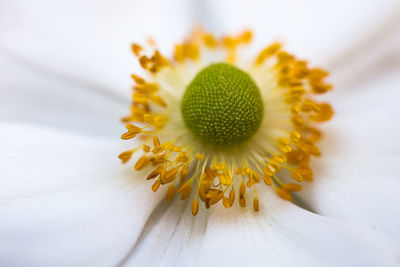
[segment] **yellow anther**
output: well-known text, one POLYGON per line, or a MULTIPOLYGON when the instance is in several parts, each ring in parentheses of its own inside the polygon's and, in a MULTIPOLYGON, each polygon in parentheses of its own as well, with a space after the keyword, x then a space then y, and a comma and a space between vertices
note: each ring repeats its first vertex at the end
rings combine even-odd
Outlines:
POLYGON ((226 48, 231 49, 235 49, 238 44, 238 40, 236 38, 229 36, 227 36, 222 39, 223 46, 224 45, 226 48))
POLYGON ((162 169, 162 166, 159 166, 148 175, 147 180, 153 179, 157 177, 160 173, 162 169))
POLYGON ((131 48, 134 54, 138 57, 139 57, 141 52, 143 49, 140 45, 136 44, 132 44, 131 48))
POLYGON ((296 180, 300 182, 304 180, 309 181, 311 181, 313 177, 312 175, 312 171, 309 169, 296 169, 291 171, 291 176, 296 180))
POLYGON ((239 175, 244 175, 245 173, 243 169, 241 168, 236 168, 235 171, 236 174, 239 175))
POLYGON ((253 179, 249 179, 247 182, 247 187, 249 187, 249 188, 256 183, 255 182, 253 179))
POLYGON ((242 180, 239 190, 239 196, 240 198, 244 197, 246 189, 246 187, 244 181, 242 180))
POLYGON ((225 165, 222 163, 215 163, 212 165, 212 169, 219 170, 217 171, 223 170, 225 169, 225 165))
POLYGON ((278 65, 279 63, 282 66, 287 66, 286 64, 290 63, 295 59, 294 56, 293 56, 288 53, 284 51, 279 51, 277 54, 278 65))
POLYGON ((302 190, 302 186, 300 184, 288 183, 290 184, 285 184, 284 187, 286 190, 294 192, 300 191, 302 190))
POLYGON ((175 184, 171 184, 168 188, 166 195, 166 199, 167 201, 171 201, 173 198, 175 194, 175 190, 176 190, 175 184))
POLYGON ((260 53, 257 57, 255 61, 255 64, 262 64, 267 59, 276 53, 281 49, 281 45, 280 43, 276 43, 267 47, 263 50, 260 53))
POLYGON ((165 102, 163 98, 157 95, 152 95, 151 97, 150 95, 150 100, 163 107, 167 107, 167 103, 165 102))
POLYGON ((222 202, 224 207, 226 208, 230 208, 231 207, 230 204, 229 199, 225 197, 223 197, 222 202))
POLYGON ((234 203, 235 199, 235 190, 232 188, 229 194, 229 201, 231 207, 234 203))
POLYGON ((269 163, 265 165, 264 170, 264 175, 269 176, 271 176, 279 172, 279 168, 278 166, 274 164, 269 163))
POLYGON ((332 87, 331 85, 320 82, 312 82, 311 87, 313 92, 318 94, 322 94, 327 92, 328 91, 332 89, 332 87))
POLYGON ((275 186, 274 187, 275 191, 278 195, 279 196, 283 199, 287 200, 292 201, 293 198, 290 192, 291 191, 286 190, 286 189, 275 186))
POLYGON ((165 150, 163 146, 158 146, 152 149, 154 150, 150 151, 154 154, 159 154, 165 152, 165 150))
POLYGON ((185 58, 184 51, 184 46, 180 44, 176 44, 178 45, 175 45, 174 52, 174 57, 175 61, 180 62, 178 63, 182 63, 183 62, 185 58))
POLYGON ((143 156, 139 158, 134 167, 136 171, 137 170, 140 170, 146 166, 150 163, 150 158, 145 155, 143 155, 143 156))
POLYGON ((263 177, 263 179, 267 186, 268 184, 268 186, 271 185, 272 185, 272 180, 271 176, 268 176, 264 174, 263 177))
POLYGON ((153 136, 153 141, 154 147, 159 147, 160 145, 160 141, 158 137, 157 136, 153 136))
POLYGON ((312 141, 312 142, 316 142, 317 141, 321 138, 322 134, 323 133, 319 130, 315 128, 311 127, 307 127, 305 130, 308 134, 308 139, 312 141))
POLYGON ((189 156, 188 158, 187 152, 180 152, 176 158, 175 160, 178 162, 182 162, 183 163, 188 161, 189 160, 189 156))
POLYGON ((134 151, 132 150, 128 151, 126 151, 122 153, 118 156, 122 161, 122 163, 125 163, 129 161, 132 156, 132 155, 134 151))
POLYGON ((217 195, 211 199, 210 200, 208 203, 209 205, 213 205, 217 203, 222 199, 224 195, 222 191, 217 191, 217 195))
POLYGON ((299 142, 301 138, 301 134, 297 131, 296 132, 295 130, 291 132, 290 135, 290 139, 295 143, 299 142))
POLYGON ((225 174, 218 174, 218 176, 220 180, 220 182, 224 185, 230 185, 232 183, 232 179, 229 175, 225 174))
POLYGON ((218 174, 218 170, 214 170, 210 168, 207 166, 205 169, 204 174, 205 174, 204 178, 208 179, 210 181, 214 179, 218 174))
POLYGON ((190 180, 187 181, 180 186, 177 190, 178 193, 180 193, 184 191, 185 189, 186 188, 191 186, 192 181, 190 180))
POLYGON ((252 179, 251 180, 255 181, 253 182, 259 183, 261 179, 260 175, 255 171, 249 168, 249 170, 247 172, 248 177, 252 179))
POLYGON ((134 103, 141 104, 147 104, 148 98, 145 94, 139 92, 135 92, 132 94, 132 98, 134 102, 134 103))
POLYGON ((180 173, 180 181, 183 182, 187 175, 189 171, 189 169, 188 165, 183 165, 185 166, 182 166, 180 173))
POLYGON ((142 132, 142 129, 136 126, 131 124, 127 124, 126 127, 128 131, 122 135, 121 136, 122 139, 127 140, 133 138, 138 134, 142 132))
POLYGON ((131 74, 131 78, 135 81, 135 83, 140 85, 145 84, 145 80, 142 78, 134 74, 131 74))
POLYGON ((192 203, 192 212, 193 216, 196 216, 197 212, 198 214, 199 204, 197 198, 195 198, 192 203))
POLYGON ((301 95, 305 94, 306 92, 306 91, 303 86, 295 86, 291 88, 290 89, 290 94, 301 95))
POLYGON ((194 60, 198 59, 199 55, 199 48, 197 44, 193 42, 189 43, 188 43, 185 48, 185 52, 186 56, 192 60, 194 60))
POLYGON ((196 152, 196 157, 198 161, 200 161, 204 160, 204 156, 205 157, 203 153, 198 152, 197 154, 196 152))
POLYGON ((291 121, 292 119, 293 124, 297 127, 299 128, 303 127, 304 123, 304 122, 303 118, 298 115, 293 115, 291 121))
POLYGON ((241 42, 246 43, 247 43, 251 42, 253 35, 252 31, 251 30, 247 30, 243 32, 240 37, 241 42))
POLYGON ((310 81, 320 81, 327 76, 328 76, 329 73, 326 71, 319 68, 312 68, 310 72, 309 77, 308 77, 310 81))
POLYGON ((151 191, 156 192, 160 186, 160 181, 158 180, 153 184, 152 189, 153 190, 151 191))
POLYGON ((204 44, 208 47, 212 48, 216 48, 218 45, 218 40, 211 34, 204 34, 203 39, 204 44))
POLYGON ((309 150, 312 155, 316 156, 320 156, 321 154, 321 153, 318 147, 314 145, 311 145, 310 148, 310 150, 309 150))
POLYGON ((154 124, 154 117, 150 114, 148 113, 143 115, 144 121, 150 124, 154 124))
POLYGON ((150 147, 148 145, 144 145, 142 148, 144 152, 150 152, 150 147))
POLYGON ((281 164, 286 162, 287 160, 287 158, 285 156, 281 155, 275 155, 272 159, 271 161, 274 163, 281 164))
POLYGON ((259 202, 257 197, 254 197, 253 202, 253 207, 254 211, 258 212, 259 210, 259 202))
POLYGON ((322 104, 318 104, 319 111, 318 113, 311 116, 309 117, 313 120, 318 122, 322 122, 327 121, 331 119, 334 113, 333 109, 330 104, 326 103, 320 103, 322 104))
POLYGON ((282 153, 287 153, 291 151, 292 149, 290 143, 290 141, 286 138, 279 138, 277 141, 277 145, 279 149, 282 153))
POLYGON ((205 188, 202 186, 200 186, 199 191, 199 196, 202 201, 205 202, 207 201, 205 188))
POLYGON ((161 176, 160 179, 161 184, 164 184, 172 182, 175 178, 177 173, 178 173, 179 168, 177 167, 175 167, 165 172, 165 175, 161 176))
POLYGON ((181 199, 183 200, 188 198, 190 194, 192 189, 192 185, 190 183, 189 185, 185 187, 183 191, 182 190, 181 199))
POLYGON ((219 192, 219 190, 215 189, 211 189, 207 192, 206 197, 207 199, 211 199, 216 197, 219 192))
POLYGON ((177 146, 173 146, 172 151, 177 152, 181 152, 182 150, 182 148, 177 146))
POLYGON ((246 201, 245 197, 239 197, 239 205, 244 208, 245 206, 246 208, 246 201))
POLYGON ((310 100, 305 100, 301 105, 301 111, 306 112, 311 112, 309 111, 318 112, 316 113, 320 112, 320 109, 318 105, 314 102, 310 100))
POLYGON ((149 69, 149 65, 151 64, 151 60, 148 57, 144 56, 140 56, 139 58, 139 62, 142 68, 145 69, 149 69))
POLYGON ((142 93, 148 94, 152 94, 158 90, 158 85, 153 83, 147 83, 143 84, 136 84, 138 85, 134 86, 134 90, 136 90, 142 93))

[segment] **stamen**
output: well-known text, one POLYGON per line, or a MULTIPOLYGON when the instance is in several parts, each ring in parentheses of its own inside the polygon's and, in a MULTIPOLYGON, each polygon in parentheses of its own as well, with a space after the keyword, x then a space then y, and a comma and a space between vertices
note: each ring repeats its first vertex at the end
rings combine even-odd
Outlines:
POLYGON ((265 48, 250 62, 241 62, 240 54, 241 48, 252 40, 252 31, 244 31, 237 35, 218 38, 199 29, 191 37, 175 47, 172 59, 168 59, 157 50, 153 41, 149 51, 138 44, 132 44, 132 50, 147 76, 130 75, 134 82, 130 114, 122 119, 128 130, 120 136, 125 140, 135 138, 142 143, 133 149, 122 152, 119 157, 123 163, 127 163, 138 150, 142 154, 134 164, 134 170, 148 170, 147 180, 154 180, 151 189, 155 192, 162 186, 168 185, 165 201, 171 201, 177 193, 183 200, 191 197, 193 215, 198 214, 201 201, 206 209, 218 204, 230 209, 235 203, 236 194, 239 206, 246 207, 246 196, 251 197, 253 209, 257 213, 262 207, 257 194, 258 186, 271 186, 281 199, 292 201, 294 194, 302 189, 301 183, 313 181, 313 173, 310 166, 312 156, 321 156, 321 152, 315 143, 323 136, 316 124, 332 119, 334 112, 330 104, 316 102, 311 96, 331 91, 332 86, 324 81, 329 73, 319 68, 310 68, 307 61, 301 60, 283 50, 281 43, 275 43, 265 48), (216 60, 207 58, 217 54, 223 54, 223 61, 217 64, 209 64, 216 60), (288 183, 288 173, 295 183, 288 183), (243 70, 237 66, 251 66, 243 70))

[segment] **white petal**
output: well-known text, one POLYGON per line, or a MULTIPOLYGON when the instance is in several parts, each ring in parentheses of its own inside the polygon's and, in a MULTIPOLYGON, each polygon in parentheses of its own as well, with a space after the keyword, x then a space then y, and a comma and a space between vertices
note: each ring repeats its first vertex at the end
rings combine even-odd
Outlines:
POLYGON ((399 262, 399 248, 389 241, 373 232, 357 226, 344 224, 334 220, 310 213, 290 203, 277 198, 273 192, 261 192, 261 211, 255 214, 249 208, 245 209, 241 208, 236 205, 230 209, 224 209, 220 204, 209 211, 200 210, 199 214, 193 218, 190 212, 190 201, 184 208, 184 204, 176 203, 163 213, 154 218, 152 227, 146 230, 136 249, 124 266, 270 266, 397 266, 399 262))
POLYGON ((149 184, 144 182, 142 177, 134 177, 130 166, 121 166, 117 155, 123 148, 118 141, 114 142, 99 138, 89 138, 76 135, 70 135, 29 127, 2 124, 0 192, 0 266, 113 266, 119 263, 132 248, 149 216, 164 195, 161 191, 156 194, 151 191, 149 184))
POLYGON ((84 1, 28 1, 18 0, 2 2, 0 16, 0 119, 29 122, 91 134, 117 135, 121 133, 119 118, 127 114, 130 100, 130 88, 133 84, 130 73, 140 73, 138 63, 130 49, 131 42, 143 42, 152 35, 161 47, 167 50, 188 31, 191 26, 188 15, 186 1, 180 0, 166 2, 161 0, 112 2, 84 1))
POLYGON ((267 41, 279 38, 288 43, 288 48, 300 56, 314 61, 319 64, 328 62, 335 59, 339 55, 348 51, 350 47, 371 36, 371 33, 385 31, 381 26, 386 25, 389 20, 398 16, 398 0, 372 1, 354 0, 345 2, 312 0, 302 1, 291 0, 277 1, 259 1, 255 0, 243 1, 221 0, 219 1, 206 1, 210 5, 208 14, 213 16, 214 25, 209 25, 210 30, 216 27, 223 31, 233 31, 245 27, 250 27, 255 29, 258 44, 263 45, 267 41))
POLYGON ((400 236, 400 212, 398 208, 400 204, 400 195, 397 190, 400 186, 399 173, 400 144, 397 139, 400 135, 399 104, 400 94, 398 89, 400 85, 399 72, 394 72, 383 76, 374 82, 370 82, 350 93, 343 92, 337 95, 336 114, 333 121, 324 130, 325 134, 320 146, 323 152, 322 158, 313 161, 314 181, 306 186, 300 195, 303 200, 312 209, 321 214, 349 222, 367 225, 386 235, 398 243, 400 236))
POLYGON ((172 47, 174 41, 178 40, 192 26, 189 18, 186 1, 178 0, 166 2, 161 0, 139 1, 104 1, 100 3, 96 1, 62 0, 64 1, 51 2, 43 0, 34 2, 21 0, 4 2, 2 6, 0 43, 2 51, 10 55, 16 54, 26 59, 55 72, 80 78, 101 84, 112 92, 125 94, 125 90, 131 85, 129 74, 137 69, 137 65, 130 49, 131 42, 141 42, 152 35, 162 48, 172 47))
POLYGON ((208 211, 200 209, 199 214, 194 217, 191 212, 191 200, 183 201, 177 195, 172 203, 164 203, 154 214, 144 231, 137 243, 134 251, 127 258, 124 266, 175 266, 184 260, 184 266, 193 266, 194 262, 186 262, 193 260, 202 245, 202 241, 207 225, 207 219, 208 211), (150 263, 149 261, 150 257, 158 260, 150 263))
POLYGON ((122 125, 119 119, 128 113, 129 103, 129 95, 125 99, 107 91, 103 85, 76 79, 44 69, 37 65, 26 62, 18 63, 5 57, 0 54, 0 103, 0 119, 6 121, 27 123, 50 126, 54 128, 77 132, 86 134, 116 137, 122 133, 122 125))

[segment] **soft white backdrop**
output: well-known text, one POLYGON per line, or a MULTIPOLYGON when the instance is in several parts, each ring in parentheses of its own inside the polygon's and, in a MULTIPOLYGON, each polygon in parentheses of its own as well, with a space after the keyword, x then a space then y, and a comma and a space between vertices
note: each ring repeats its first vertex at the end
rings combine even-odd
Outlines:
POLYGON ((187 1, 183 0, 115 1, 0 1, 0 266, 172 266, 204 265, 235 266, 252 264, 256 266, 399 266, 400 210, 399 178, 400 168, 399 115, 400 85, 400 3, 396 0, 368 1, 321 1, 311 0, 259 1, 187 1), (162 202, 163 192, 153 193, 145 182, 127 166, 121 166, 117 156, 126 146, 119 138, 123 128, 118 119, 128 111, 131 80, 128 74, 140 71, 130 51, 130 44, 152 36, 167 55, 176 41, 180 41, 198 23, 216 33, 232 33, 248 27, 255 30, 254 50, 277 39, 284 41, 289 51, 331 71, 331 80, 337 88, 328 97, 336 111, 335 119, 324 128, 326 134, 321 144, 324 157, 313 162, 316 179, 299 196, 298 206, 280 200, 267 189, 261 196, 261 212, 256 216, 250 210, 215 208, 208 212, 201 210, 194 219, 185 202, 176 201, 169 205, 162 202))

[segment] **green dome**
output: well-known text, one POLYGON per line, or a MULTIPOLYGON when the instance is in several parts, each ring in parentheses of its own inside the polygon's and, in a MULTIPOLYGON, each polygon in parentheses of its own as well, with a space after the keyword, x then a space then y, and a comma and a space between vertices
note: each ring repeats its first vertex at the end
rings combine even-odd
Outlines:
POLYGON ((187 88, 181 103, 181 110, 184 121, 186 125, 193 134, 208 143, 220 145, 228 145, 241 144, 250 138, 258 129, 262 120, 263 114, 263 104, 259 89, 249 75, 236 67, 225 63, 212 64, 200 71, 187 88))

